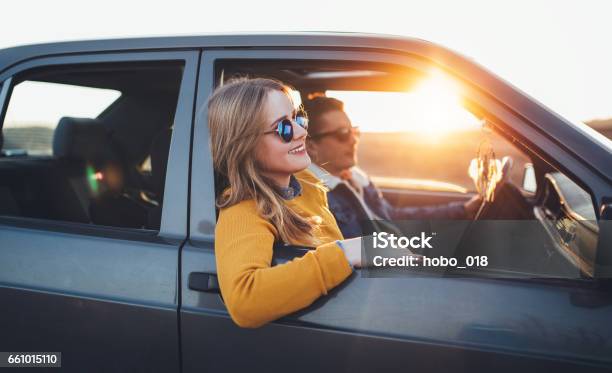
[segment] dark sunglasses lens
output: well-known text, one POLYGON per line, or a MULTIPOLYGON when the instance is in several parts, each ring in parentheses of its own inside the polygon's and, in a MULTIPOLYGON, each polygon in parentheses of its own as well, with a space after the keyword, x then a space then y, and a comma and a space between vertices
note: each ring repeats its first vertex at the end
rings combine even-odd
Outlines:
POLYGON ((293 138, 293 127, 291 121, 290 121, 286 119, 279 122, 278 127, 279 134, 283 141, 288 143, 289 141, 290 143, 293 138))
POLYGON ((295 119, 296 123, 302 127, 302 128, 307 129, 308 127, 308 119, 303 115, 298 114, 295 119))

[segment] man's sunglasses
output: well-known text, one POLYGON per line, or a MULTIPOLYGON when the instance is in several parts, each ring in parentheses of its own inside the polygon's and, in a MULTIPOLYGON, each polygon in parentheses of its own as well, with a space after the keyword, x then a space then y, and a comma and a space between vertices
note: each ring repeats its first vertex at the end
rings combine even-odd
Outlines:
MULTIPOLYGON (((263 133, 265 134, 276 133, 286 143, 293 141, 294 133, 292 120, 288 119, 281 119, 276 125, 276 129, 269 131, 263 133)), ((300 126, 306 130, 308 129, 308 119, 306 113, 303 111, 298 111, 293 121, 300 126)))
POLYGON ((344 142, 349 140, 351 136, 359 136, 360 134, 359 127, 343 127, 332 131, 324 132, 316 134, 308 135, 308 137, 314 140, 329 136, 332 136, 340 142, 344 142))

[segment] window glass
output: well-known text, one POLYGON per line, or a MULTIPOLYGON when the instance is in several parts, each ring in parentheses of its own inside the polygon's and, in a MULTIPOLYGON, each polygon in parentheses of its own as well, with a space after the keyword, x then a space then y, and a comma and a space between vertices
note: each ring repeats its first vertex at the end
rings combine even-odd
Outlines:
POLYGON ((326 95, 343 101, 345 110, 354 126, 358 126, 361 132, 358 154, 358 163, 373 179, 385 185, 411 185, 417 188, 463 192, 475 190, 474 183, 468 173, 468 167, 472 158, 476 157, 479 147, 483 141, 491 142, 496 152, 496 157, 511 156, 516 163, 511 178, 520 186, 522 179, 522 166, 530 160, 508 141, 496 134, 482 129, 483 123, 463 107, 455 88, 439 78, 433 78, 405 92, 361 91, 326 91, 326 95))
POLYGON ((15 83, 2 129, 4 144, 0 159, 0 215, 18 216, 116 227, 159 230, 170 141, 183 70, 183 62, 110 63, 61 66, 34 69, 20 73, 12 79, 15 83))
POLYGON ((74 117, 95 118, 122 94, 117 90, 87 87, 74 85, 34 81, 24 81, 14 87, 8 106, 3 128, 4 138, 4 149, 11 151, 21 151, 31 155, 52 155, 52 135, 61 117, 67 116, 74 117))
MULTIPOLYGON (((460 82, 434 69, 426 72, 372 64, 356 64, 354 68, 345 63, 295 61, 254 64, 250 61, 234 61, 218 68, 229 76, 272 77, 286 83, 299 92, 310 119, 308 152, 324 179, 332 175, 348 181, 344 184, 355 192, 353 199, 342 186, 334 196, 334 185, 328 195, 329 207, 345 237, 357 237, 362 231, 353 224, 364 216, 388 216, 397 221, 457 220, 458 225, 469 223, 469 231, 451 243, 456 247, 442 245, 423 254, 434 256, 441 254, 460 258, 486 256, 491 260, 485 271, 472 271, 475 275, 520 277, 545 276, 573 278, 592 274, 600 227, 589 192, 559 171, 545 153, 538 154, 537 148, 521 146, 521 141, 499 131, 504 127, 483 105, 467 94, 460 82), (478 204, 476 192, 487 197, 487 204, 478 204), (355 165, 365 172, 352 169, 355 165)), ((392 223, 383 227, 399 228, 392 223)))

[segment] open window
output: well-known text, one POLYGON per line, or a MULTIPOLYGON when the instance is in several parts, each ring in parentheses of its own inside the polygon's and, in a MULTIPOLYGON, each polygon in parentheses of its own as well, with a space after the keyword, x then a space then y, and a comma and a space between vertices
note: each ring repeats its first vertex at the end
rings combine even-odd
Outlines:
POLYGON ((146 62, 96 63, 61 65, 35 68, 21 72, 12 78, 12 85, 5 117, 1 126, 3 141, 0 164, 0 215, 34 218, 128 228, 159 230, 170 141, 184 66, 183 61, 146 62))
MULTIPOLYGON (((389 200, 397 204, 424 205, 466 200, 477 191, 468 169, 471 161, 486 146, 495 149, 495 157, 511 156, 514 160, 514 166, 509 176, 514 184, 521 186, 525 165, 532 164, 531 155, 487 125, 485 116, 471 107, 465 100, 460 85, 439 71, 423 72, 402 67, 377 63, 325 61, 226 61, 217 65, 217 84, 237 76, 270 77, 278 79, 295 88, 304 102, 320 96, 331 97, 341 100, 353 126, 359 128, 358 164, 380 188, 389 200)), ((311 127, 316 126, 311 119, 311 127)))
MULTIPOLYGON (((566 175, 536 149, 514 133, 507 131, 501 119, 493 115, 455 78, 439 70, 424 71, 397 65, 380 63, 320 60, 231 60, 217 61, 215 68, 216 85, 238 76, 277 78, 298 91, 303 103, 320 96, 333 97, 341 100, 352 124, 360 129, 358 164, 381 190, 388 201, 396 207, 446 204, 465 202, 477 192, 484 193, 468 169, 473 160, 498 160, 499 176, 504 168, 504 187, 497 191, 498 197, 479 218, 483 220, 523 221, 533 225, 539 234, 528 239, 530 249, 537 246, 537 250, 515 247, 490 253, 463 250, 462 255, 491 255, 499 265, 478 273, 487 276, 520 277, 557 276, 576 278, 592 276, 598 232, 594 209, 589 193, 570 175, 566 175), (566 184, 565 213, 547 217, 543 210, 549 210, 550 196, 560 183, 566 184), (512 167, 501 167, 505 158, 512 167), (570 232, 558 229, 564 224, 570 232), (569 198, 573 201, 574 208, 569 208, 569 198)), ((485 242, 478 247, 485 251, 487 246, 485 242)), ((329 147, 341 146, 330 141, 329 147)), ((316 124, 311 120, 311 130, 316 124)), ((500 238, 493 235, 491 241, 500 238)))

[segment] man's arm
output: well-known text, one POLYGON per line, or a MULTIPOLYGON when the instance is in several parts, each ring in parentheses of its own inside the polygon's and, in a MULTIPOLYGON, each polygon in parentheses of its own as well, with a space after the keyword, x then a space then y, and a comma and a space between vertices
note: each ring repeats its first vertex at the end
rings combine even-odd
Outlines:
POLYGON ((390 204, 383 196, 381 191, 371 182, 364 189, 364 198, 366 202, 375 212, 379 216, 389 220, 431 219, 464 219, 468 217, 465 203, 457 201, 446 204, 412 207, 396 207, 390 204))

